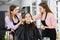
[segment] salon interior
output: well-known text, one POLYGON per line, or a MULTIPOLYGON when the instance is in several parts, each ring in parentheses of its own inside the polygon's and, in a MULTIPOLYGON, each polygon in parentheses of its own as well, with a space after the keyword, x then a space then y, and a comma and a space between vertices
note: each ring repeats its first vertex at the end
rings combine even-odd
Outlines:
MULTIPOLYGON (((5 20, 5 16, 9 15, 8 14, 8 10, 9 6, 13 4, 14 5, 15 5, 19 6, 20 10, 19 8, 20 12, 20 13, 24 13, 28 12, 32 14, 33 17, 35 15, 40 12, 38 11, 39 9, 39 3, 44 2, 46 2, 54 14, 56 18, 56 24, 57 22, 56 30, 58 35, 60 35, 60 0, 0 0, 0 27, 3 27, 5 29, 1 30, 0 29, 0 33, 1 31, 4 35, 5 31, 7 31, 6 28, 5 24, 6 26, 5 20)), ((36 24, 38 29, 40 29, 40 25, 41 25, 39 18, 37 21, 36 19, 36 24)), ((60 36, 58 36, 57 40, 60 40, 60 36)), ((45 37, 45 39, 43 40, 48 40, 50 39, 45 37)))

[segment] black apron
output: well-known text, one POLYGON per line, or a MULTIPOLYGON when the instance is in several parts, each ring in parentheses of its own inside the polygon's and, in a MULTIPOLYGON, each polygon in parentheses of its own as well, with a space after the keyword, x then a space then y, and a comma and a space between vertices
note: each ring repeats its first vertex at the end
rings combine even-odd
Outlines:
MULTIPOLYGON (((45 28, 47 29, 43 30, 42 31, 42 37, 44 38, 45 37, 49 37, 50 39, 51 40, 56 40, 56 30, 54 29, 45 28)), ((41 21, 41 22, 44 26, 48 27, 48 26, 45 21, 47 17, 47 13, 46 12, 45 20, 41 21)))

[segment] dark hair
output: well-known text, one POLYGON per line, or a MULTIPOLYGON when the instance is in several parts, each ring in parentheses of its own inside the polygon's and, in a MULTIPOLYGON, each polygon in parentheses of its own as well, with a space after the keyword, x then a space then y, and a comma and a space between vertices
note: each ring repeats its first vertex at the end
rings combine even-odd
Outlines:
MULTIPOLYGON (((12 19, 12 15, 11 11, 12 11, 18 6, 14 5, 11 5, 9 8, 9 17, 11 21, 12 19)), ((16 16, 15 15, 15 17, 16 17, 16 16)))
MULTIPOLYGON (((43 3, 45 2, 39 4, 39 6, 41 6, 45 9, 46 13, 52 13, 52 12, 48 6, 47 3, 43 3)), ((41 15, 41 19, 42 18, 43 12, 41 15)))
POLYGON ((32 15, 29 13, 25 13, 24 15, 24 19, 26 14, 30 14, 30 15, 32 19, 32 15))
MULTIPOLYGON (((36 26, 34 22, 33 22, 31 23, 30 24, 30 29, 32 29, 36 28, 36 26)), ((32 15, 30 13, 26 13, 24 16, 24 19, 26 14, 30 14, 32 20, 32 15)))

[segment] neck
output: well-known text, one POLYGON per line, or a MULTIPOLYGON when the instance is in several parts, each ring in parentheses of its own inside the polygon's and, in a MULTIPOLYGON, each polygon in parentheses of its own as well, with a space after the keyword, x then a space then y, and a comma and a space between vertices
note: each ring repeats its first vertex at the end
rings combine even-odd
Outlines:
POLYGON ((43 14, 47 13, 45 12, 44 10, 43 14))
POLYGON ((43 12, 43 15, 46 15, 46 12, 43 12))
POLYGON ((25 22, 28 24, 30 24, 30 22, 25 22))
POLYGON ((11 17, 15 19, 17 17, 15 15, 11 15, 13 16, 11 17))

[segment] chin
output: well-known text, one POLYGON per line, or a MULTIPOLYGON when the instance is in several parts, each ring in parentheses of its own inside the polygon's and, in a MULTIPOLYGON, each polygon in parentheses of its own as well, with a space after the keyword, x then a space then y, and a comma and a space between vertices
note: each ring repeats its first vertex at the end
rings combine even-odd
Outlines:
POLYGON ((31 21, 27 21, 25 22, 29 22, 31 21))
POLYGON ((31 21, 27 21, 25 22, 29 22, 31 21))

